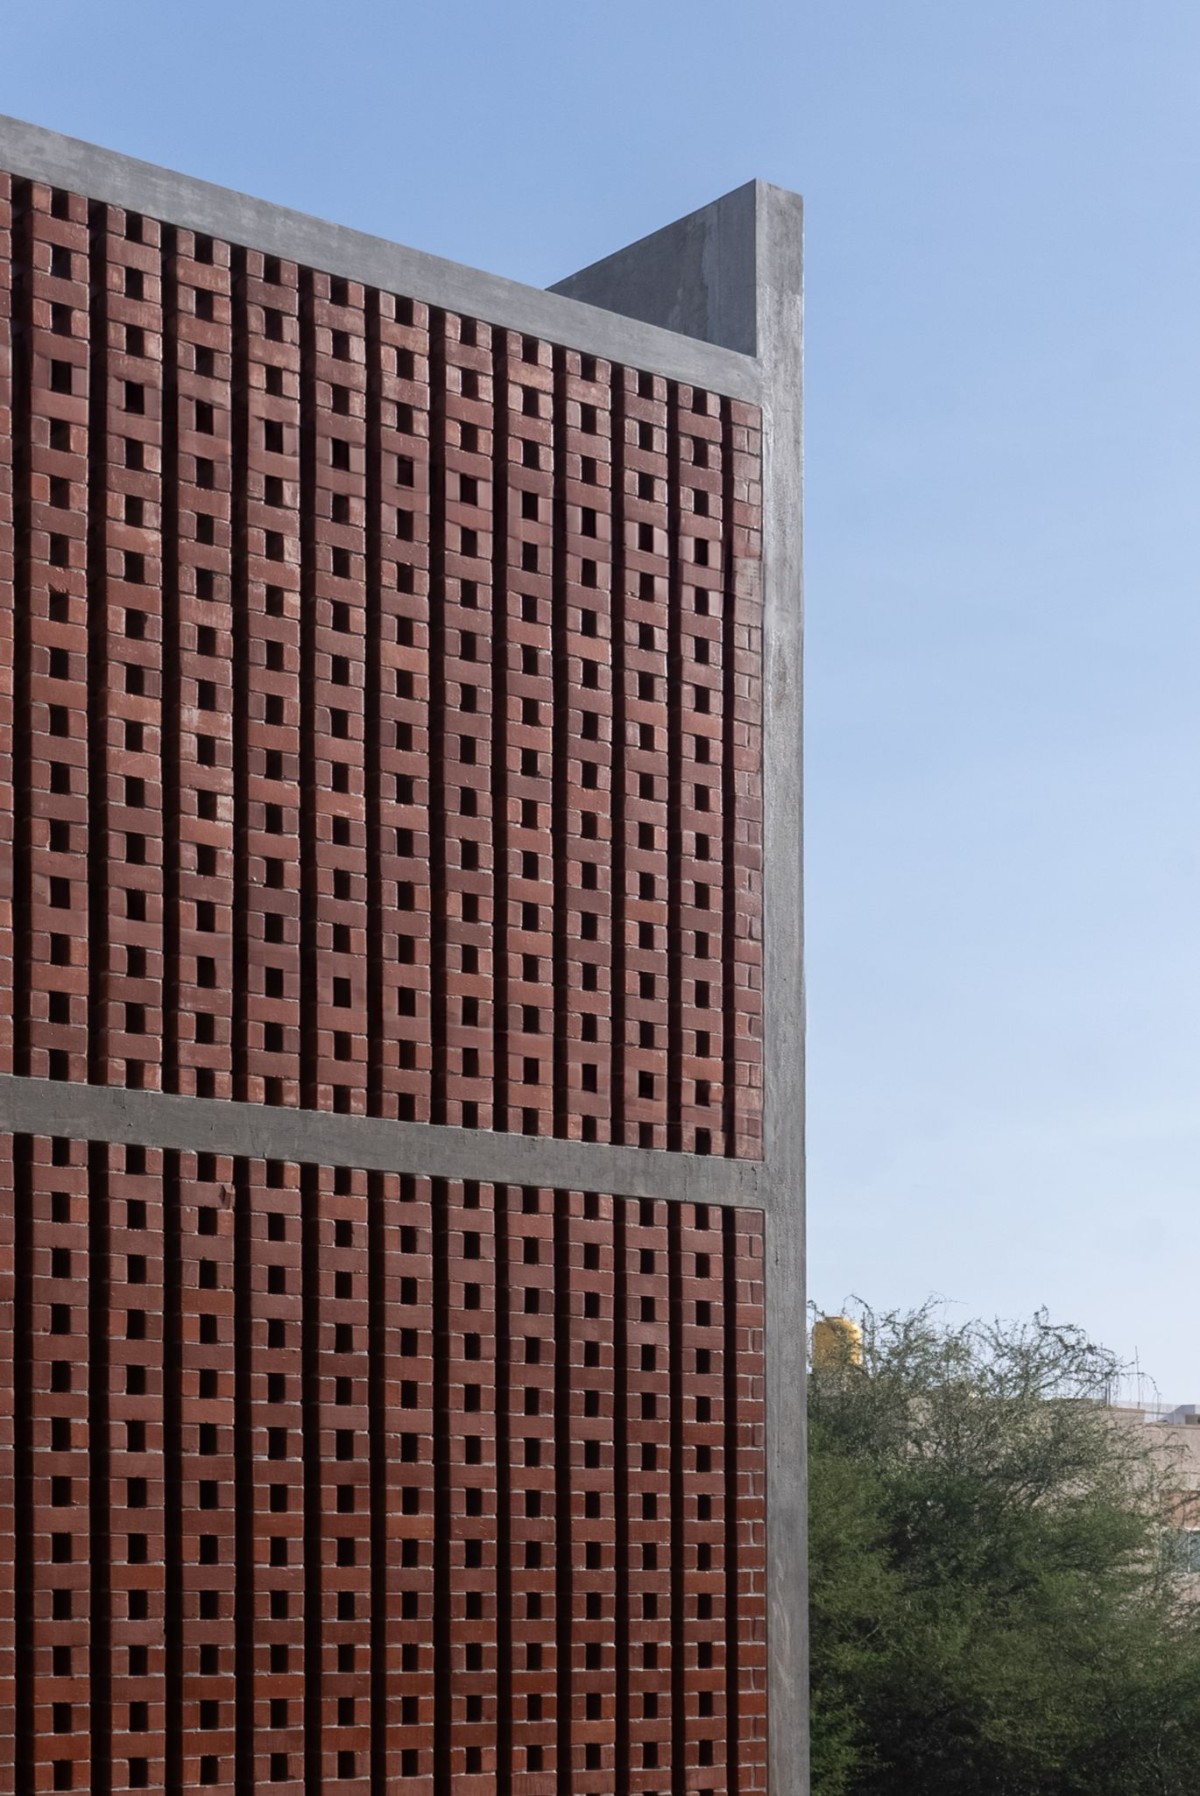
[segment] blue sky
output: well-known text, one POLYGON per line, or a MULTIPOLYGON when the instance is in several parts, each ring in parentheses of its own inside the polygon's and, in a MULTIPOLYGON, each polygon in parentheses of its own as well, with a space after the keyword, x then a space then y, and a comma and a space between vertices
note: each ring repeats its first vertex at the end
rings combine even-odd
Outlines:
POLYGON ((1196 1306, 1200 1164, 1200 838, 1197 827, 1200 516, 1200 11, 1191 0, 978 0, 739 0, 528 0, 419 7, 404 0, 63 3, 6 17, 0 110, 541 285, 756 175, 805 192, 808 224, 808 427, 810 1177, 812 1294, 830 1308, 852 1290, 884 1307, 940 1293, 967 1313, 1023 1314, 1043 1302, 1141 1364, 1171 1400, 1200 1400, 1196 1306))

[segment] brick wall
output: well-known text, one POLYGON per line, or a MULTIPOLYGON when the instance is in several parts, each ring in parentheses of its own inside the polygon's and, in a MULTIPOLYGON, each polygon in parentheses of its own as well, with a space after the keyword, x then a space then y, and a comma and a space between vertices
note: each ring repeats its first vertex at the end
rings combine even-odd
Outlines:
POLYGON ((3 617, 0 755, 15 730, 13 836, 16 1072, 30 1075, 750 1158, 761 1152, 761 919, 759 425, 755 408, 39 186, 0 180, 5 356, 0 472, 0 561, 16 598, 3 617))
MULTIPOLYGON (((0 175, 0 1074, 739 1158, 762 1153, 760 422, 755 407, 61 191, 0 175)), ((674 1796, 763 1791, 766 1777, 763 1222, 756 1211, 20 1135, 0 1137, 0 1792, 247 1789, 674 1796)))
POLYGON ((0 1189, 10 1232, 0 1247, 11 1476, 4 1479, 0 1547, 17 1610, 0 1616, 0 1786, 12 1790, 248 1790, 511 1789, 576 1792, 764 1789, 765 1657, 762 1224, 757 1212, 9 1136, 0 1151, 0 1189))

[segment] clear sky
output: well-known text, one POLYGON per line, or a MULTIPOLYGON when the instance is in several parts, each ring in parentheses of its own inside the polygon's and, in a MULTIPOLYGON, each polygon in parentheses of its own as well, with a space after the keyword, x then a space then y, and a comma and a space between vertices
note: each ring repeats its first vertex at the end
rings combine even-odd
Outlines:
POLYGON ((1200 863, 1197 690, 1200 661, 1200 6, 1186 0, 472 0, 415 6, 408 0, 139 0, 7 7, 0 58, 0 110, 523 280, 543 285, 756 175, 805 192, 808 203, 808 799, 811 1286, 827 1308, 854 1291, 883 1308, 939 1293, 969 1313, 1023 1314, 1042 1303, 1140 1362, 1170 1400, 1200 1400, 1200 863))

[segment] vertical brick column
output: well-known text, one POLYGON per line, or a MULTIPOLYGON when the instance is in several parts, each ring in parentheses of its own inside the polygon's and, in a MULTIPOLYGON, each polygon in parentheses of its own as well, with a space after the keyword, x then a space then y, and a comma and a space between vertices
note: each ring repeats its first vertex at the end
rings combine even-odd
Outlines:
POLYGON ((430 1118, 431 1059, 430 976, 429 556, 430 552, 429 308, 386 295, 376 295, 378 411, 376 565, 368 570, 367 612, 375 617, 372 676, 377 680, 376 740, 368 746, 367 777, 374 804, 372 953, 373 1114, 426 1123, 430 1118))
POLYGON ((246 1357, 239 1403, 244 1438, 239 1440, 244 1537, 239 1543, 239 1776, 244 1783, 279 1786, 281 1796, 300 1796, 305 1789, 307 1657, 306 1653, 304 1399, 305 1308, 302 1284, 303 1232, 300 1167, 273 1162, 251 1162, 244 1170, 242 1237, 240 1351, 246 1357))
POLYGON ((234 744, 244 743, 244 764, 239 765, 237 923, 245 942, 238 968, 235 1019, 235 1095, 250 1101, 295 1104, 300 1100, 301 954, 300 785, 301 735, 300 646, 300 331, 296 266, 247 251, 242 261, 239 299, 244 413, 235 478, 242 482, 234 652, 238 703, 244 719, 234 744))
POLYGON ((427 1796, 433 1787, 434 1655, 434 1455, 435 1449, 432 1219, 429 1180, 378 1177, 371 1192, 372 1370, 372 1678, 373 1777, 386 1788, 397 1778, 413 1796, 427 1796))
POLYGON ((665 1072, 669 1017, 667 867, 667 705, 669 599, 667 410, 665 381, 650 374, 625 372, 624 526, 627 579, 623 657, 625 740, 621 750, 626 759, 624 956, 626 969, 624 1069, 625 1136, 627 1144, 661 1148, 667 1145, 667 1083, 665 1072))
POLYGON ((202 1153, 179 1155, 176 1190, 165 1193, 165 1201, 178 1203, 178 1267, 174 1282, 177 1293, 178 1461, 167 1471, 178 1487, 178 1666, 171 1702, 179 1704, 176 1756, 182 1789, 204 1786, 230 1796, 235 1786, 235 1724, 238 1701, 234 1645, 235 1563, 235 1181, 233 1160, 202 1153))
POLYGON ((13 338, 12 184, 10 176, 0 173, 0 1075, 13 1073, 13 929, 14 839, 13 747, 15 558, 14 523, 13 338))
POLYGON ((443 1515, 443 1629, 450 1685, 441 1698, 446 1721, 443 1737, 448 1770, 462 1796, 483 1796, 494 1787, 496 1768, 497 1682, 496 1534, 494 1221, 491 1188, 468 1183, 443 1187, 446 1290, 445 1333, 438 1347, 445 1369, 445 1411, 442 1419, 443 1515))
POLYGON ((230 248, 193 233, 176 232, 170 280, 174 309, 169 320, 175 358, 170 432, 175 451, 173 537, 163 545, 171 560, 164 596, 172 611, 173 637, 166 645, 171 685, 164 705, 164 773, 170 775, 167 883, 174 904, 166 925, 170 990, 166 1034, 174 1049, 168 1075, 171 1088, 190 1095, 227 1098, 233 1095, 234 935, 234 784, 245 782, 246 766, 234 767, 235 670, 232 595, 233 504, 232 281, 230 248))
POLYGON ((765 1314, 763 1217, 760 1212, 736 1211, 727 1246, 727 1296, 732 1285, 734 1314, 731 1336, 727 1334, 727 1354, 732 1343, 735 1428, 727 1439, 733 1443, 726 1498, 735 1523, 727 1536, 727 1554, 731 1563, 730 1606, 737 1601, 733 1639, 736 1649, 737 1762, 739 1796, 767 1790, 767 1644, 764 1318, 765 1314), (731 1573, 736 1557, 736 1580, 731 1573))
POLYGON ((724 1248, 720 1214, 705 1206, 681 1205, 677 1225, 678 1274, 679 1412, 676 1418, 681 1463, 676 1467, 683 1499, 676 1520, 676 1595, 683 1611, 676 1619, 682 1710, 676 1717, 677 1739, 682 1739, 686 1789, 723 1791, 728 1787, 726 1699, 728 1627, 725 1556, 726 1520, 725 1512, 724 1319, 725 1283, 724 1248))
POLYGON ((559 722, 566 764, 557 771, 565 793, 556 852, 563 859, 564 916, 557 920, 563 948, 563 990, 558 993, 557 1029, 565 1068, 565 1134, 588 1141, 611 1139, 613 906, 612 877, 613 832, 620 826, 613 814, 612 519, 612 428, 610 368, 590 357, 567 351, 562 394, 564 465, 558 469, 565 535, 561 551, 564 589, 555 602, 566 607, 560 662, 566 717, 559 722))
POLYGON ((509 1777, 531 1796, 550 1796, 557 1787, 558 1760, 556 1566, 555 1248, 552 1194, 535 1188, 501 1187, 496 1202, 503 1216, 504 1259, 498 1262, 498 1337, 504 1348, 506 1408, 499 1418, 506 1527, 500 1530, 499 1550, 508 1572, 498 1580, 501 1602, 507 1598, 508 1612, 499 1616, 498 1634, 509 1663, 500 1666, 500 1740, 509 1762, 498 1767, 501 1781, 509 1777))
POLYGON ((159 225, 117 208, 95 206, 92 215, 91 507, 88 600, 93 875, 91 881, 92 1079, 152 1090, 161 1087, 163 936, 163 827, 160 747, 162 683, 162 309, 159 225), (107 863, 105 882, 96 859, 107 863))
POLYGON ((614 1789, 616 1776, 616 1588, 614 1494, 613 1199, 571 1192, 568 1198, 569 1234, 566 1289, 559 1296, 566 1309, 566 1377, 569 1387, 569 1431, 564 1442, 569 1462, 569 1534, 559 1542, 560 1587, 570 1591, 571 1790, 600 1793, 614 1789))
POLYGON ((724 937, 723 682, 720 608, 726 583, 723 565, 721 435, 718 401, 696 388, 683 390, 689 403, 679 409, 678 478, 678 615, 674 623, 679 650, 675 698, 679 711, 679 739, 677 838, 680 857, 678 931, 680 974, 679 1148, 687 1152, 721 1152, 727 1148, 724 1123, 724 981, 727 945, 724 937))
POLYGON ((305 497, 301 635, 306 727, 301 745, 304 889, 302 894, 304 1102, 310 1107, 362 1115, 367 1108, 367 902, 364 755, 366 358, 363 288, 357 284, 313 274, 305 286, 302 480, 305 497))
POLYGON ((553 777, 554 637, 552 565, 553 516, 553 373, 550 347, 509 332, 504 347, 506 441, 496 449, 497 468, 506 478, 503 585, 497 584, 497 607, 502 609, 505 652, 504 793, 506 1003, 504 1080, 508 1130, 547 1135, 554 1132, 554 1045, 553 938, 554 916, 553 777))
POLYGON ((762 766, 761 416, 756 407, 729 401, 726 498, 727 560, 726 630, 723 651, 726 672, 725 711, 729 733, 726 763, 727 848, 726 853, 726 922, 733 953, 732 990, 727 1000, 727 1092, 732 1083, 734 1112, 733 1151, 740 1156, 757 1157, 762 1153, 762 1016, 763 996, 762 891, 763 823, 762 766))
POLYGON ((629 1791, 657 1793, 670 1785, 672 1657, 671 1576, 668 1544, 672 1538, 668 1205, 647 1199, 626 1201, 625 1256, 627 1391, 628 1517, 629 1791))
POLYGON ((31 1405, 26 1526, 18 1535, 18 1551, 29 1555, 30 1615, 26 1652, 18 1664, 18 1712, 29 1733, 18 1737, 18 1784, 34 1791, 90 1789, 92 1712, 90 1484, 93 1476, 104 1477, 104 1442, 91 1439, 89 1394, 90 1360, 88 1179, 87 1144, 26 1138, 18 1143, 17 1206, 28 1206, 28 1341, 17 1345, 30 1382, 31 1405))
POLYGON ((88 1070, 88 583, 87 568, 89 267, 86 201, 36 185, 23 190, 20 229, 20 421, 27 445, 20 477, 22 542, 18 551, 19 711, 13 722, 21 747, 14 864, 21 882, 16 894, 18 928, 14 948, 14 1012, 17 1035, 16 1071, 33 1077, 83 1080, 88 1070))
POLYGON ((437 876, 432 894, 441 961, 432 1018, 435 1092, 440 1092, 432 1120, 469 1127, 491 1127, 493 1064, 492 983, 491 614, 489 587, 492 556, 492 376, 488 326, 442 314, 437 358, 443 386, 433 399, 439 410, 441 473, 432 625, 435 632, 436 682, 431 698, 437 721, 431 776, 437 792, 431 827, 437 876))
MULTIPOLYGON (((315 1447, 316 1515, 309 1515, 309 1535, 319 1556, 319 1583, 307 1579, 306 1601, 309 1627, 309 1677, 312 1681, 314 1641, 319 1660, 321 1789, 367 1792, 372 1774, 368 1692, 371 1679, 371 1523, 370 1512, 367 1174, 341 1168, 321 1172, 314 1260, 317 1308, 309 1322, 315 1396, 315 1438, 306 1437, 306 1455, 315 1447)), ((309 1748, 314 1745, 311 1709, 309 1748)))
POLYGON ((108 1669, 110 1673, 112 1792, 151 1788, 162 1783, 165 1757, 164 1646, 166 1630, 177 1621, 166 1610, 163 1454, 163 1349, 162 1155, 159 1151, 109 1145, 106 1200, 108 1218, 107 1419, 109 1434, 107 1539, 109 1547, 108 1669))
POLYGON ((16 1675, 19 1640, 23 1640, 28 1616, 17 1614, 16 1595, 18 1581, 16 1527, 15 1407, 17 1398, 15 1322, 16 1304, 16 1225, 12 1137, 0 1139, 0 1796, 15 1796, 16 1752, 16 1675))

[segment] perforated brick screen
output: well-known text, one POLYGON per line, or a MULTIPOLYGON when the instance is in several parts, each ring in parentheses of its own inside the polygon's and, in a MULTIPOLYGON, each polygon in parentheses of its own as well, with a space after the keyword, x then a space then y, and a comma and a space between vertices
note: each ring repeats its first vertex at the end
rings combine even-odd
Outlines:
MULTIPOLYGON (((760 424, 756 407, 64 192, 0 177, 0 1074, 181 1096, 754 1160, 762 1149, 760 424)), ((17 1134, 0 1136, 0 1796, 48 1791, 425 1792, 441 1796, 751 1796, 767 1785, 763 1221, 759 1211, 17 1134)))
POLYGON ((434 1790, 759 1791, 766 1787, 762 1220, 755 1212, 11 1136, 0 1145, 3 1485, 0 1582, 0 1786, 6 1790, 434 1790))
POLYGON ((0 178, 0 326, 14 349, 0 402, 0 566, 16 588, 0 641, 11 684, 12 793, 0 806, 13 860, 13 1069, 16 1073, 719 1155, 761 1153, 760 443, 756 408, 41 187, 0 178))

